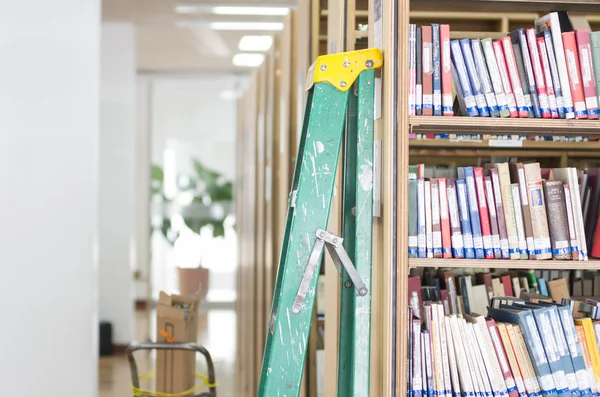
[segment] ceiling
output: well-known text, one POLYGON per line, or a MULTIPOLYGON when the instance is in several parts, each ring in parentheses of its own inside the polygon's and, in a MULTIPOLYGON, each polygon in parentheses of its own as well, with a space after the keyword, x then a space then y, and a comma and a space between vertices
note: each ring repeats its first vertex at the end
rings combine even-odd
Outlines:
POLYGON ((138 70, 143 73, 170 73, 244 72, 248 69, 233 66, 231 57, 238 52, 238 44, 241 37, 248 34, 273 34, 273 32, 241 31, 214 31, 209 26, 210 22, 279 22, 283 18, 279 16, 238 16, 214 15, 211 11, 212 6, 291 6, 295 0, 271 0, 266 2, 257 0, 102 0, 104 21, 133 22, 136 28, 138 70), (177 5, 201 5, 203 9, 196 14, 178 14, 174 11, 177 5))

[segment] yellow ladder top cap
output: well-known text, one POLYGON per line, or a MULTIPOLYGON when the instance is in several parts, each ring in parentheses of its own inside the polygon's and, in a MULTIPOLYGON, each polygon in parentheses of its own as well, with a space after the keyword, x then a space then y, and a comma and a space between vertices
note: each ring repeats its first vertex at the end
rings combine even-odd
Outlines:
POLYGON ((324 82, 328 82, 341 91, 347 91, 354 83, 362 71, 373 69, 381 68, 383 64, 383 55, 379 48, 367 49, 319 56, 316 61, 309 70, 307 78, 307 89, 310 89, 314 83, 324 82))

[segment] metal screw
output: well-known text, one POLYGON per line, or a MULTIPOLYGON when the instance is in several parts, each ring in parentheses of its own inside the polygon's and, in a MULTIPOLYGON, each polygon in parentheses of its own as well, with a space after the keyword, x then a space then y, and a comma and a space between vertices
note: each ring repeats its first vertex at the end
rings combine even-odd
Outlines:
POLYGON ((321 71, 326 71, 327 67, 325 64, 322 64, 320 68, 321 71))
POLYGON ((346 87, 346 82, 345 81, 341 81, 340 85, 342 88, 346 87))
POLYGON ((346 281, 344 285, 347 288, 352 288, 353 285, 351 281, 346 281))
POLYGON ((369 291, 365 288, 361 288, 358 292, 360 296, 366 296, 368 292, 369 291))
POLYGON ((350 65, 350 63, 347 59, 344 63, 344 67, 349 67, 350 65))
POLYGON ((337 238, 334 238, 333 241, 334 244, 337 244, 338 240, 337 238))
POLYGON ((368 68, 372 68, 374 65, 373 61, 372 60, 368 60, 366 61, 366 65, 368 68))
POLYGON ((322 232, 318 235, 322 238, 326 237, 325 236, 325 233, 323 232, 322 232))

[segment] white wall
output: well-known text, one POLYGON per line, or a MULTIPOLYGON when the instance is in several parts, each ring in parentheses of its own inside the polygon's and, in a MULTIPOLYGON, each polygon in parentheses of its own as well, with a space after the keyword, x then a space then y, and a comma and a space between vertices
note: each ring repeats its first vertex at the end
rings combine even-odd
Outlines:
POLYGON ((19 1, 0 1, 0 117, 0 246, 2 273, 0 277, 0 309, 3 325, 0 329, 0 383, 3 395, 56 397, 69 396, 93 397, 97 395, 98 318, 97 313, 97 265, 95 254, 97 219, 97 175, 100 43, 100 0, 39 0, 19 1))
POLYGON ((129 344, 133 338, 134 303, 133 294, 133 274, 135 254, 135 196, 136 190, 135 179, 136 157, 136 89, 135 30, 133 24, 125 23, 102 23, 101 97, 99 193, 99 250, 100 320, 111 321, 113 328, 113 344, 129 344))

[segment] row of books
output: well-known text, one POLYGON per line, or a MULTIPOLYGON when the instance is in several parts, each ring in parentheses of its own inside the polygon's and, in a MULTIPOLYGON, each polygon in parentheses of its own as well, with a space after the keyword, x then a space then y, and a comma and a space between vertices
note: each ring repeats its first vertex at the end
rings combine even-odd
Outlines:
POLYGON ((542 141, 565 142, 587 142, 591 139, 587 136, 551 136, 537 135, 533 136, 529 135, 502 135, 480 134, 440 134, 428 133, 424 134, 420 133, 409 133, 409 139, 414 140, 436 140, 441 143, 446 142, 481 142, 482 140, 495 141, 515 142, 526 141, 542 141))
POLYGON ((408 374, 407 385, 408 395, 447 396, 508 396, 512 397, 525 396, 596 396, 600 391, 600 353, 598 349, 600 334, 600 324, 587 317, 574 319, 570 305, 554 303, 551 299, 521 299, 504 297, 493 299, 485 313, 471 313, 445 314, 442 304, 434 301, 424 302, 417 312, 409 307, 408 354, 408 374))
POLYGON ((600 257, 600 233, 596 233, 600 196, 599 179, 600 169, 578 170, 574 168, 540 168, 539 163, 489 163, 482 167, 456 167, 456 177, 448 177, 454 170, 446 168, 443 177, 431 177, 431 170, 427 172, 423 164, 409 166, 408 197, 408 251, 409 257, 417 258, 498 259, 536 259, 587 260, 590 250, 593 257, 600 257))
POLYGON ((495 41, 489 38, 450 40, 450 25, 438 24, 418 27, 412 23, 409 28, 409 115, 454 116, 453 92, 457 98, 461 116, 534 118, 598 119, 600 114, 598 107, 600 76, 600 32, 590 32, 585 29, 574 29, 566 12, 553 12, 535 21, 535 27, 515 30, 508 36, 495 41))

